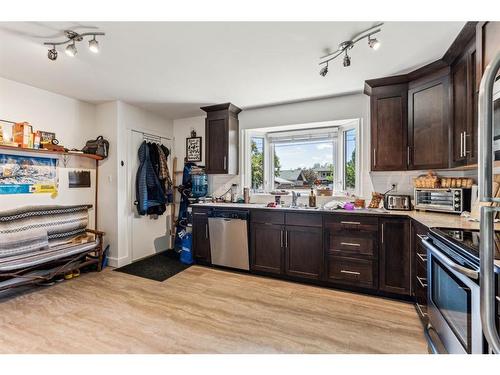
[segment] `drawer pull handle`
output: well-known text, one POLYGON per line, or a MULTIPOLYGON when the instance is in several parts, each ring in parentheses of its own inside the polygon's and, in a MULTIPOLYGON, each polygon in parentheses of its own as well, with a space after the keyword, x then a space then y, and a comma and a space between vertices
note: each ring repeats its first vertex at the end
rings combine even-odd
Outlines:
POLYGON ((427 279, 426 278, 422 278, 417 276, 417 279, 422 288, 427 288, 427 281, 426 283, 427 279))
POLYGON ((362 224, 360 222, 350 221, 341 221, 341 224, 354 225, 358 225, 362 224))
POLYGON ((349 246, 353 246, 357 247, 361 246, 360 244, 356 243, 345 242, 341 242, 341 245, 349 246))
POLYGON ((418 312, 420 316, 425 318, 429 315, 425 312, 424 313, 422 306, 418 303, 416 303, 416 307, 417 311, 418 312))
POLYGON ((420 259, 422 262, 426 263, 427 261, 427 256, 423 254, 417 253, 417 255, 420 259))
POLYGON ((339 271, 342 273, 354 275, 360 275, 360 272, 359 272, 344 270, 339 271))

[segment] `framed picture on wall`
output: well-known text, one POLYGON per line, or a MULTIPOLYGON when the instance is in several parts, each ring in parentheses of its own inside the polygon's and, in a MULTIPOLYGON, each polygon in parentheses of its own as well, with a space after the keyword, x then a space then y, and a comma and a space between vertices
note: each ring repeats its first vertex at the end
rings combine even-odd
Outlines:
POLYGON ((195 131, 190 132, 192 137, 186 138, 186 155, 185 162, 201 162, 202 158, 202 137, 197 137, 195 131))

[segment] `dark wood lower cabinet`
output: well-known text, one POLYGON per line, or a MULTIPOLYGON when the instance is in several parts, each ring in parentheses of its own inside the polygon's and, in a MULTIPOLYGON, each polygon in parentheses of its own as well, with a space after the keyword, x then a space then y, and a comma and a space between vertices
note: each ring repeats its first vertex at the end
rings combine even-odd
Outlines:
POLYGON ((377 277, 376 266, 377 262, 369 259, 353 258, 333 256, 328 256, 328 269, 327 280, 331 282, 373 289, 376 289, 377 285, 377 277))
POLYGON ((211 263, 210 243, 208 225, 208 211, 204 210, 193 210, 193 235, 192 239, 193 243, 193 255, 196 262, 207 264, 211 263))
POLYGON ((411 295, 411 275, 410 250, 410 221, 405 218, 384 218, 380 220, 380 237, 379 260, 379 288, 381 291, 403 295, 411 295))
POLYGON ((281 274, 283 270, 282 264, 283 262, 283 256, 284 226, 266 223, 252 223, 251 228, 251 237, 250 241, 251 245, 250 264, 251 271, 252 270, 277 274, 281 274))
POLYGON ((312 279, 321 279, 323 267, 323 251, 322 228, 318 228, 298 226, 286 226, 285 239, 285 273, 290 276, 312 279))

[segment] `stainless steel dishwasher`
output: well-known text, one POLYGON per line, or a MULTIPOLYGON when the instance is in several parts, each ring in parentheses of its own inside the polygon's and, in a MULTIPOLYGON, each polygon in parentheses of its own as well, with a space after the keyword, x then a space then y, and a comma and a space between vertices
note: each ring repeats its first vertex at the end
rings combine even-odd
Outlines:
POLYGON ((248 232, 248 219, 249 215, 248 211, 238 210, 221 210, 213 209, 208 214, 208 218, 211 258, 212 264, 245 270, 249 270, 248 232))

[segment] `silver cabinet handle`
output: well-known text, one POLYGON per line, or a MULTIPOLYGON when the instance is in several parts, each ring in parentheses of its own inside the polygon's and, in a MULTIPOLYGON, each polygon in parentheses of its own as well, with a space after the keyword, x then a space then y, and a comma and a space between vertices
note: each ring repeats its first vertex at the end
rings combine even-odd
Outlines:
POLYGON ((280 247, 284 248, 283 247, 283 230, 280 230, 280 247))
POLYGON ((417 276, 418 277, 416 277, 418 281, 421 286, 421 287, 426 288, 427 288, 427 281, 426 283, 427 279, 426 278, 422 278, 417 276))
POLYGON ((463 157, 463 132, 461 132, 460 135, 460 157, 463 157))
POLYGON ((345 242, 341 242, 341 245, 349 246, 353 246, 357 247, 361 246, 360 244, 356 243, 345 242))
POLYGON ((339 223, 343 224, 352 225, 358 225, 362 224, 360 222, 348 221, 342 221, 339 223))
POLYGON ((466 154, 471 152, 467 150, 467 137, 469 136, 465 130, 464 132, 464 157, 468 155, 466 154))
POLYGON ((425 263, 427 262, 427 258, 426 255, 420 254, 421 253, 416 253, 416 254, 420 259, 421 261, 425 263))
POLYGON ((422 240, 427 240, 428 238, 428 236, 426 235, 417 234, 418 237, 422 240))
POLYGON ((289 231, 285 230, 285 247, 289 248, 288 247, 288 232, 289 231))
POLYGON ((223 168, 225 171, 227 163, 227 158, 228 157, 224 156, 223 160, 224 166, 223 168))
POLYGON ((407 146, 407 166, 411 165, 410 164, 410 146, 407 146))
POLYGON ((415 305, 418 312, 420 316, 425 317, 426 317, 429 315, 423 311, 422 306, 418 303, 415 304, 415 305))
POLYGON ((351 271, 345 270, 341 270, 340 272, 345 274, 360 275, 360 272, 351 271))
POLYGON ((376 166, 376 148, 374 148, 373 151, 373 166, 376 166))
POLYGON ((208 238, 208 224, 209 223, 205 224, 205 236, 208 241, 209 236, 208 238))
POLYGON ((381 226, 381 243, 384 243, 384 223, 382 223, 381 226))

